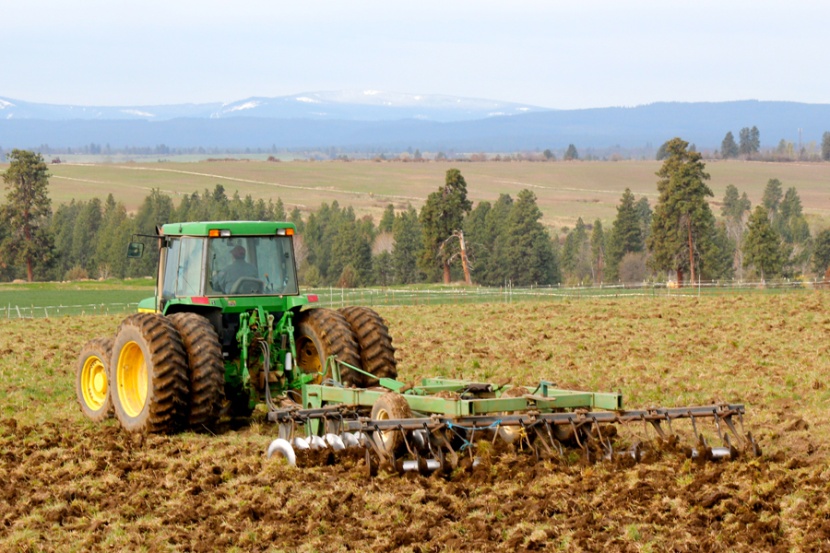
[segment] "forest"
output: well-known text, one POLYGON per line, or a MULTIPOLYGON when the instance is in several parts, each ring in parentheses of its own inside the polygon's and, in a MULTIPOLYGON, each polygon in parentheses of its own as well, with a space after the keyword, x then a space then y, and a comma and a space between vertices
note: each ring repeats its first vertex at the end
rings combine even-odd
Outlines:
MULTIPOLYGON (((48 168, 40 154, 23 150, 11 151, 9 168, 2 174, 7 192, 0 213, 6 224, 0 226, 0 280, 69 280, 143 277, 154 275, 155 255, 145 255, 141 260, 127 260, 126 245, 136 235, 154 235, 156 225, 178 221, 217 220, 290 220, 298 227, 295 243, 300 281, 307 286, 376 286, 459 281, 489 286, 576 285, 694 281, 823 277, 830 262, 830 229, 811 235, 797 190, 774 178, 767 183, 761 204, 753 207, 746 194, 730 184, 716 214, 711 208, 713 200, 702 156, 679 137, 660 146, 663 163, 655 178, 659 197, 654 205, 626 189, 619 200, 611 225, 579 218, 573 228, 544 226, 534 193, 530 189, 475 204, 467 198, 467 184, 459 169, 451 169, 420 209, 388 205, 377 223, 370 216, 357 217, 352 207, 334 201, 302 213, 298 207, 287 211, 281 199, 256 199, 227 191, 222 184, 183 196, 177 203, 167 194, 153 188, 133 214, 114 196, 64 202, 53 209, 48 193, 48 168)), ((150 248, 157 247, 152 237, 142 237, 150 248)))

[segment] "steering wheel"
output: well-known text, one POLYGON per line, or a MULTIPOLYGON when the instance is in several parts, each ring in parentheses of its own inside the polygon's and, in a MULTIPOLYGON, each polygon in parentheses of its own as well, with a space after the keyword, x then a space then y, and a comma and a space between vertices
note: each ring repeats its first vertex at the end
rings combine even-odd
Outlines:
POLYGON ((228 293, 231 294, 262 294, 265 287, 264 281, 258 278, 252 277, 244 277, 244 276, 237 279, 232 285, 228 293))

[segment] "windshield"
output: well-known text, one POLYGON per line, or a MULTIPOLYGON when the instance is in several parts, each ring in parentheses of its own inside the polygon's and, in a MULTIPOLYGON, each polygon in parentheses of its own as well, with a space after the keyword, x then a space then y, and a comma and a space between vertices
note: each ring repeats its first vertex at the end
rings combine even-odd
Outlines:
POLYGON ((193 237, 184 237, 170 240, 166 255, 166 263, 162 288, 162 298, 167 299, 186 296, 201 295, 204 239, 193 237))
POLYGON ((240 237, 214 238, 209 240, 208 255, 208 272, 210 276, 206 286, 206 295, 294 295, 298 294, 291 238, 287 236, 261 236, 259 237, 240 237))

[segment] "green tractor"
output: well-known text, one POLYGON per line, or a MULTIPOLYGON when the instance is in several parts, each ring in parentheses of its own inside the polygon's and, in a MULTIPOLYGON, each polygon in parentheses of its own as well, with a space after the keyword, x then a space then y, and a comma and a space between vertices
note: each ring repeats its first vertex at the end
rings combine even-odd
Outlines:
MULTIPOLYGON (((301 401, 302 391, 306 385, 320 382, 327 360, 333 356, 344 363, 339 384, 348 387, 370 387, 380 378, 396 378, 395 351, 386 325, 374 310, 356 306, 335 310, 312 307, 318 297, 299 293, 293 245, 295 225, 285 222, 193 222, 165 224, 157 229, 159 256, 155 295, 140 302, 138 312, 123 319, 113 338, 97 338, 87 343, 81 351, 76 372, 76 393, 83 413, 93 421, 102 421, 114 413, 123 428, 134 432, 171 433, 187 429, 212 428, 222 416, 249 417, 257 404, 265 403, 270 410, 301 401)), ((127 257, 141 257, 145 246, 141 242, 131 242, 127 257)))

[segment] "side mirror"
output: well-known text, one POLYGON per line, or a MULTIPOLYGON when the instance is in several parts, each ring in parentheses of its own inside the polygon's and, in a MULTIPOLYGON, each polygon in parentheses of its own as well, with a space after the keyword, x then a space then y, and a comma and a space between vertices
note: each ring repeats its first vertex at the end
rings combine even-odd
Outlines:
POLYGON ((128 246, 127 253, 127 258, 138 258, 142 257, 144 248, 144 244, 140 242, 130 242, 128 246))

